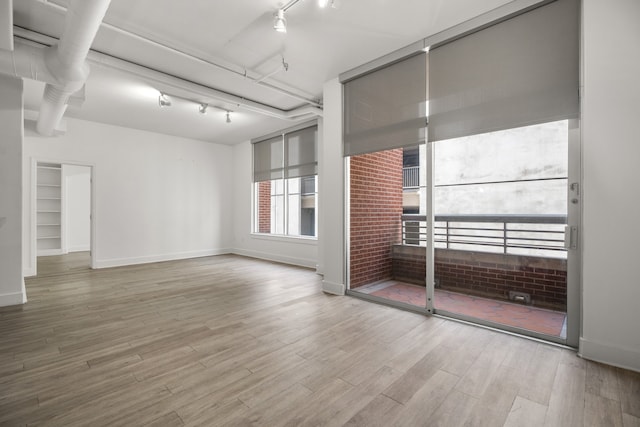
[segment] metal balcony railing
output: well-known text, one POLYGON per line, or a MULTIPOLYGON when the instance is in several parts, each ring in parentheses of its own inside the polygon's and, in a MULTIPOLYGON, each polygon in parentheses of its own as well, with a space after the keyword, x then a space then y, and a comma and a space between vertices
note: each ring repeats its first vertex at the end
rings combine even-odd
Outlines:
MULTIPOLYGON (((448 249, 471 250, 486 252, 525 255, 561 257, 566 257, 566 250, 564 244, 565 227, 567 220, 566 215, 435 215, 434 222, 434 247, 448 249)), ((427 224, 425 215, 402 215, 402 245, 426 246, 427 224)))
POLYGON ((403 167, 403 188, 419 188, 419 176, 420 166, 413 166, 411 167, 403 167))

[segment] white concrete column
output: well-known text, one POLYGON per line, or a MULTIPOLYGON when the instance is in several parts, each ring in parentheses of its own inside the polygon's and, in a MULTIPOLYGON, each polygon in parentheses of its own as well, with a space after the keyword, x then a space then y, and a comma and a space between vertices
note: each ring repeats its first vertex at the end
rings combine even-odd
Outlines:
POLYGON ((579 240, 583 250, 582 273, 582 332, 580 340, 580 352, 585 358, 640 371, 640 309, 640 281, 638 277, 638 245, 640 241, 640 222, 638 218, 640 203, 638 192, 640 150, 638 124, 640 89, 637 78, 640 74, 640 27, 637 19, 640 14, 640 2, 633 0, 615 0, 604 2, 596 0, 583 0, 583 86, 582 107, 583 203, 583 225, 579 240))
POLYGON ((26 302, 26 295, 22 271, 22 152, 23 130, 23 81, 18 78, 0 75, 0 126, 2 130, 0 138, 0 306, 22 304, 26 302))
POLYGON ((322 137, 318 148, 319 162, 319 252, 319 269, 324 274, 323 285, 323 290, 328 293, 343 295, 346 288, 345 271, 346 265, 345 242, 345 207, 344 202, 345 194, 342 125, 342 86, 337 78, 324 84, 323 96, 324 104, 324 115, 322 137))

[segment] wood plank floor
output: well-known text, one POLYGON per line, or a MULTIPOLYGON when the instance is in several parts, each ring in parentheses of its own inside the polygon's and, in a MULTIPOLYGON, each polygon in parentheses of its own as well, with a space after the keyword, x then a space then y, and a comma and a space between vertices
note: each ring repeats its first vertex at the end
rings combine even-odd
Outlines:
POLYGON ((26 280, 29 301, 25 306, 0 308, 0 425, 109 426, 253 425, 274 426, 326 425, 375 426, 640 426, 640 374, 581 360, 571 351, 437 318, 427 317, 351 298, 322 294, 319 276, 309 270, 235 256, 221 256, 92 271, 82 254, 40 259, 39 277, 26 280))

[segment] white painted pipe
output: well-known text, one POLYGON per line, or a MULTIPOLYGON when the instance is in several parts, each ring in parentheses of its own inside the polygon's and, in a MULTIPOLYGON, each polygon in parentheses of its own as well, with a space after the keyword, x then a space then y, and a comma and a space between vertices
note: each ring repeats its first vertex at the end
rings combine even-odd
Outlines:
POLYGON ((56 78, 47 67, 45 63, 44 49, 40 46, 35 46, 21 41, 18 39, 14 41, 14 50, 10 51, 0 50, 0 73, 17 77, 30 79, 54 84, 58 82, 56 78))
MULTIPOLYGON (((205 97, 226 102, 247 110, 285 120, 297 120, 307 117, 322 116, 322 109, 311 106, 304 106, 290 110, 284 110, 191 82, 137 65, 127 61, 90 51, 87 57, 88 62, 98 66, 103 66, 126 72, 137 76, 147 81, 156 83, 164 88, 173 88, 188 92, 195 98, 199 99, 205 97)), ((51 86, 60 85, 61 81, 50 71, 45 62, 45 51, 50 48, 45 48, 32 42, 28 42, 18 38, 15 42, 14 52, 0 51, 0 73, 22 78, 26 78, 47 83, 51 86)), ((51 109, 55 103, 56 96, 54 96, 53 89, 45 89, 45 97, 49 100, 46 108, 51 109)), ((60 110, 66 108, 58 106, 56 116, 61 117, 60 110)), ((51 39, 41 39, 38 43, 50 43, 51 39)), ((45 113, 51 116, 52 111, 45 113)))
MULTIPOLYGON (((190 93, 194 98, 199 99, 205 97, 226 102, 246 110, 285 120, 300 120, 304 118, 320 117, 324 114, 321 108, 310 106, 304 106, 290 110, 284 110, 188 81, 123 60, 95 52, 89 51, 87 57, 87 61, 95 65, 108 67, 129 73, 138 76, 147 81, 156 83, 166 90, 173 88, 190 93)), ((53 48, 44 48, 34 44, 43 45, 53 43, 55 39, 26 31, 22 29, 16 29, 16 35, 23 38, 16 39, 14 52, 0 51, 0 73, 41 81, 53 85, 60 85, 62 81, 47 66, 45 62, 45 51, 53 48), (23 40, 32 38, 33 42, 23 40)), ((45 89, 45 96, 47 102, 45 115, 57 125, 57 119, 63 115, 66 105, 55 100, 65 96, 50 89, 45 89)))
POLYGON ((58 45, 47 48, 44 56, 47 69, 56 78, 57 83, 47 83, 37 125, 37 131, 43 135, 50 136, 59 123, 65 111, 69 97, 83 86, 89 74, 89 67, 86 61, 89 50, 110 3, 110 0, 71 0, 65 19, 65 28, 58 45))
MULTIPOLYGON (((313 106, 322 107, 322 105, 319 101, 297 93, 295 93, 300 91, 293 88, 283 87, 282 83, 275 84, 265 81, 271 74, 262 77, 256 72, 234 64, 221 64, 183 51, 151 39, 109 23, 102 22, 101 26, 109 30, 129 38, 183 57, 193 61, 201 63, 242 77, 260 85, 313 106)), ((67 9, 63 6, 59 5, 48 0, 36 0, 39 2, 60 12, 64 13, 67 9)), ((293 6, 298 0, 289 3, 289 7, 293 6)))

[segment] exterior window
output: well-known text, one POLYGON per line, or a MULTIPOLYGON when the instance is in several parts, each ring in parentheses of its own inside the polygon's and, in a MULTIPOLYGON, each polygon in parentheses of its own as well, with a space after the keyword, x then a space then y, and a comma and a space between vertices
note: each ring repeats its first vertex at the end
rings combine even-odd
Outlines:
POLYGON ((303 129, 287 132, 279 136, 254 143, 254 220, 253 231, 257 233, 286 236, 316 237, 317 223, 317 166, 316 153, 317 125, 303 129))

